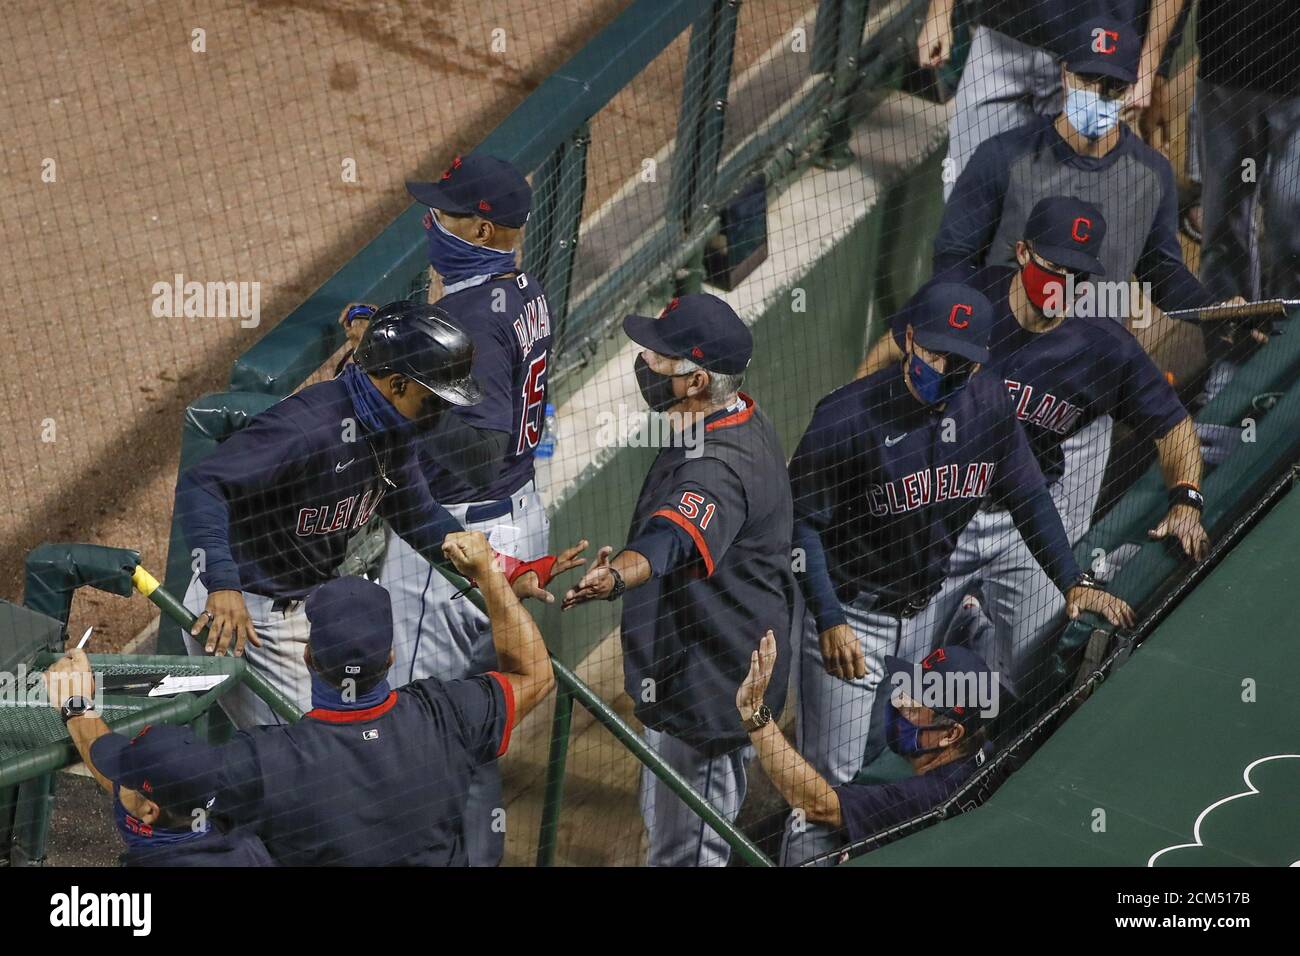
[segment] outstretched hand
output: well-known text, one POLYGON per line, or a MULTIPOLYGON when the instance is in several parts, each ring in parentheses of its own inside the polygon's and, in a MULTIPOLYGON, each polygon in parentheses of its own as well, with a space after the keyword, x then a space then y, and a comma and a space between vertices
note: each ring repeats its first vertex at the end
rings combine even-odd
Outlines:
POLYGON ((758 648, 751 652, 750 669, 745 679, 737 690, 735 703, 743 719, 750 719, 762 704, 773 673, 777 654, 777 646, 773 631, 769 629, 762 638, 758 648))
POLYGON ((490 572, 501 570, 495 565, 495 553, 484 534, 477 531, 461 531, 448 534, 443 541, 442 550, 444 555, 453 565, 459 573, 470 579, 482 581, 490 572))
MULTIPOLYGON (((529 571, 516 578, 512 585, 515 594, 520 600, 535 598, 549 604, 555 601, 554 596, 543 587, 535 571, 529 571)), ((580 556, 590 543, 585 539, 581 539, 577 544, 560 552, 551 570, 550 578, 553 579, 561 574, 585 564, 587 559, 580 556)))
POLYGON ((610 546, 603 546, 599 551, 595 561, 589 570, 585 573, 576 586, 568 590, 564 597, 562 607, 565 610, 589 601, 607 599, 614 589, 614 576, 610 568, 610 558, 614 549, 610 546))

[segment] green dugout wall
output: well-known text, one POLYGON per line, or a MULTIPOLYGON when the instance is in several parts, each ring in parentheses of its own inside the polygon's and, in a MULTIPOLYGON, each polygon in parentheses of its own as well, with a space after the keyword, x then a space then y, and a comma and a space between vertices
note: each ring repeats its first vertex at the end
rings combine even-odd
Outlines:
POLYGON ((983 807, 853 860, 850 865, 875 866, 1029 865, 1042 866, 1291 866, 1300 860, 1300 744, 1296 731, 1300 661, 1294 650, 1293 596, 1300 591, 1300 494, 1292 491, 1274 508, 1094 695, 983 807))

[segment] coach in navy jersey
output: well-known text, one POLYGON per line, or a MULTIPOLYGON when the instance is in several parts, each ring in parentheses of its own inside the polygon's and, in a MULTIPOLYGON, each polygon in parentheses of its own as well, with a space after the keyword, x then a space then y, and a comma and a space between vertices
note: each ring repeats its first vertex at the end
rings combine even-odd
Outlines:
MULTIPOLYGON (((305 709, 310 699, 310 681, 301 657, 309 631, 301 600, 335 573, 345 556, 348 539, 377 510, 416 550, 441 563, 444 536, 463 528, 433 497, 410 452, 416 435, 435 426, 448 407, 476 404, 481 393, 471 373, 473 344, 444 309, 403 301, 389 305, 374 315, 351 364, 334 380, 310 386, 260 414, 181 477, 176 507, 189 544, 203 562, 187 593, 185 604, 200 615, 192 634, 208 629, 206 648, 187 638, 190 653, 243 653, 275 686, 305 709)), ((242 686, 222 702, 238 726, 277 722, 269 708, 242 686)), ((551 561, 524 565, 507 559, 519 593, 538 596, 551 561)))
MULTIPOLYGON (((1132 430, 1139 440, 1153 442, 1169 491, 1169 510, 1149 533, 1153 539, 1172 538, 1189 558, 1203 558, 1209 541, 1200 522, 1202 460, 1193 421, 1165 377, 1129 331, 1108 316, 1074 316, 1068 290, 1080 291, 1103 274, 1098 255, 1107 238, 1107 225, 1099 208, 1071 197, 1052 197, 1038 202, 1016 247, 1017 266, 987 266, 966 281, 987 296, 994 310, 987 372, 1003 380, 1069 535, 1068 467, 1071 463, 1061 451, 1065 441, 1102 415, 1110 416, 1132 430)), ((965 595, 978 588, 993 628, 972 645, 1016 694, 1027 695, 1061 621, 1062 597, 1029 553, 1007 510, 988 500, 960 534, 941 593, 931 602, 931 619, 941 634, 947 632, 965 595)), ((890 322, 896 343, 904 342, 909 307, 905 306, 890 322)), ((924 291, 912 301, 924 302, 924 291)))
POLYGON ((299 724, 243 731, 222 749, 220 801, 231 813, 256 831, 278 863, 296 866, 468 865, 464 817, 473 768, 505 754, 514 726, 555 686, 549 656, 538 628, 496 566, 493 552, 481 532, 449 534, 442 548, 459 572, 476 581, 486 603, 501 669, 462 680, 421 679, 393 691, 386 678, 392 659, 393 634, 390 599, 382 587, 357 577, 335 578, 313 591, 305 604, 312 628, 305 659, 312 676, 312 709, 299 724))
MULTIPOLYGON (((834 787, 848 782, 885 746, 876 690, 884 676, 886 654, 918 661, 939 637, 927 608, 941 589, 957 539, 987 496, 1003 504, 1052 584, 1065 595, 1071 616, 1093 609, 1119 625, 1132 623, 1132 611, 1078 569, 1047 486, 999 377, 979 370, 987 362, 992 308, 981 292, 959 283, 928 285, 910 313, 904 340, 905 361, 838 389, 820 402, 789 467, 795 507, 795 545, 806 555, 806 571, 799 577, 811 614, 798 655, 800 751, 834 787)), ((784 852, 789 863, 835 848, 835 831, 792 817, 784 852)))
MULTIPOLYGON (((773 425, 751 396, 739 391, 753 348, 750 332, 730 306, 714 295, 696 294, 674 299, 658 318, 627 316, 625 334, 644 349, 635 360, 635 374, 646 405, 674 421, 674 442, 658 451, 634 508, 626 547, 610 561, 611 548, 601 549, 596 564, 565 597, 565 608, 590 600, 624 598, 621 628, 625 682, 649 744, 726 818, 735 821, 746 792, 747 731, 734 710, 734 693, 764 632, 775 631, 784 643, 791 632, 796 595, 791 560, 791 502, 783 452, 773 425)), ((641 807, 648 833, 649 866, 726 866, 729 846, 647 769, 642 768, 641 807)), ((782 667, 768 692, 761 721, 780 714, 786 695, 788 666, 782 667)))
MULTIPOLYGON (((532 190, 524 176, 506 161, 478 153, 455 157, 436 182, 408 182, 410 195, 428 208, 423 219, 432 276, 431 295, 441 292, 436 304, 452 313, 474 343, 473 376, 481 391, 478 403, 451 409, 420 443, 418 462, 433 497, 467 528, 482 531, 498 551, 528 561, 546 553, 550 526, 534 477, 534 453, 543 432, 552 333, 549 307, 541 282, 518 267, 516 258, 531 205, 532 190)), ((413 548, 390 530, 379 578, 392 597, 395 628, 393 686, 430 676, 451 680, 485 672, 497 665, 487 619, 413 548)), ((497 865, 504 851, 500 776, 495 762, 475 769, 467 824, 471 865, 497 865)))

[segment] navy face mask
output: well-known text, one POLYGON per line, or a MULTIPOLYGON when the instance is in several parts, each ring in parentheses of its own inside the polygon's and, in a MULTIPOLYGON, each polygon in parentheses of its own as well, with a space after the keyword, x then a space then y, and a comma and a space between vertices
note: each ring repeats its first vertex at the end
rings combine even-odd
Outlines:
POLYGON ((152 826, 130 815, 120 800, 120 785, 114 784, 113 793, 114 797, 113 804, 114 821, 119 834, 129 849, 143 849, 194 841, 205 837, 208 830, 188 827, 181 829, 171 829, 152 826))
POLYGON ((426 233, 428 240, 428 257, 431 266, 448 285, 474 277, 512 272, 517 268, 514 252, 497 250, 466 241, 448 231, 438 220, 436 213, 430 212, 426 217, 426 233))
POLYGON ((919 737, 922 731, 951 729, 949 725, 917 725, 906 719, 898 709, 891 704, 887 709, 886 722, 886 743, 892 751, 904 757, 910 757, 940 751, 944 747, 921 747, 919 737))
POLYGON ((971 373, 972 366, 966 362, 949 358, 949 364, 954 366, 948 371, 941 373, 928 364, 913 352, 909 364, 909 376, 912 384, 922 401, 927 405, 936 405, 950 400, 966 385, 971 373))

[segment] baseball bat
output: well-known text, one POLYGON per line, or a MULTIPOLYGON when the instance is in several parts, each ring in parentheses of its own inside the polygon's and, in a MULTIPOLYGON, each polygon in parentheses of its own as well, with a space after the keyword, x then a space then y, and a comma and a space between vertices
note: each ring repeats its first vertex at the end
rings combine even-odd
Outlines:
POLYGON ((1195 322, 1204 322, 1228 320, 1239 320, 1267 316, 1285 318, 1289 309, 1300 308, 1300 299, 1285 299, 1278 298, 1235 304, 1223 304, 1196 308, 1175 310, 1164 313, 1170 318, 1195 322))

